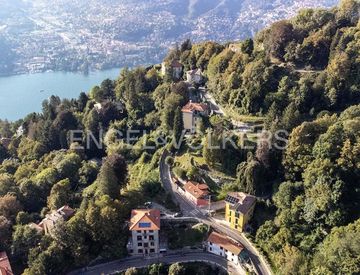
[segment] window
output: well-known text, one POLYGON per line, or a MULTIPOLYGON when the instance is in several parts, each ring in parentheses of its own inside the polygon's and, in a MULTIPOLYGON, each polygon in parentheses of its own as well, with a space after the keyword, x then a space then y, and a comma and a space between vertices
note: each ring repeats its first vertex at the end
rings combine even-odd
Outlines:
POLYGON ((212 251, 212 247, 211 248, 210 246, 209 251, 212 251))
POLYGON ((154 240, 154 236, 149 236, 149 240, 154 240))
POLYGON ((151 223, 145 222, 140 222, 139 224, 139 228, 147 228, 151 227, 151 223))
POLYGON ((137 233, 141 234, 141 230, 137 230, 137 233))
POLYGON ((223 250, 223 247, 220 246, 220 250, 223 250))
POLYGON ((153 230, 149 230, 149 233, 153 233, 155 231, 153 230))
POLYGON ((145 234, 144 239, 147 239, 147 236, 145 234))
POLYGON ((238 229, 238 225, 235 225, 235 229, 238 229))
POLYGON ((231 224, 231 217, 229 217, 229 221, 231 224))
POLYGON ((150 246, 154 246, 155 245, 153 241, 152 243, 151 241, 150 246))
POLYGON ((137 240, 140 241, 142 240, 142 237, 141 236, 137 236, 137 240))
POLYGON ((155 249, 150 249, 150 253, 154 253, 155 251, 155 249))
POLYGON ((149 246, 148 243, 144 243, 144 247, 148 247, 149 246))
POLYGON ((239 212, 235 212, 235 217, 238 218, 239 218, 240 214, 239 212))
POLYGON ((142 243, 140 242, 139 241, 138 246, 142 246, 142 243))
POLYGON ((138 253, 143 253, 143 249, 138 249, 138 253))
POLYGON ((233 256, 235 256, 233 252, 232 255, 233 256))
POLYGON ((213 243, 211 242, 208 243, 211 245, 213 245, 213 243))

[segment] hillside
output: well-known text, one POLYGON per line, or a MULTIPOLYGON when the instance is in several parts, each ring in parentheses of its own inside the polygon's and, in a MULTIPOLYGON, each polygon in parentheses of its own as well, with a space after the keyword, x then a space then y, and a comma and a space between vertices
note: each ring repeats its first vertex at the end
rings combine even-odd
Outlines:
MULTIPOLYGON (((318 9, 303 10, 291 19, 276 22, 257 34, 255 38, 233 43, 206 42, 193 44, 188 40, 170 51, 165 60, 167 66, 181 62, 186 70, 198 68, 204 73, 207 89, 226 110, 239 116, 250 116, 254 120, 263 120, 267 134, 258 134, 256 140, 239 133, 229 117, 214 114, 199 119, 199 131, 187 138, 179 149, 175 147, 183 129, 181 109, 193 97, 183 75, 176 75, 169 66, 163 76, 158 65, 123 70, 117 80, 106 80, 87 93, 81 93, 77 99, 63 99, 53 96, 43 102, 43 113, 34 113, 14 123, 0 121, 0 240, 0 250, 6 250, 19 269, 28 275, 40 275, 64 274, 77 267, 86 266, 95 259, 110 260, 125 257, 128 232, 128 221, 131 209, 151 200, 172 209, 176 209, 171 195, 166 193, 159 176, 159 161, 164 148, 177 154, 177 159, 167 159, 168 164, 184 161, 186 165, 174 168, 189 179, 198 179, 201 173, 212 170, 226 176, 229 180, 216 187, 220 193, 240 191, 257 196, 257 205, 247 235, 267 257, 275 274, 359 274, 360 165, 360 3, 353 0, 343 0, 339 6, 328 10, 318 9), (77 210, 67 222, 58 223, 51 235, 42 235, 31 223, 39 223, 48 213, 66 204, 77 210), (103 135, 103 148, 85 135, 71 139, 72 130, 90 132, 96 137, 103 135), (216 146, 225 138, 240 146, 209 147, 209 136, 216 146), (128 139, 124 133, 134 134, 128 139)), ((195 84, 191 92, 200 93, 195 84)))

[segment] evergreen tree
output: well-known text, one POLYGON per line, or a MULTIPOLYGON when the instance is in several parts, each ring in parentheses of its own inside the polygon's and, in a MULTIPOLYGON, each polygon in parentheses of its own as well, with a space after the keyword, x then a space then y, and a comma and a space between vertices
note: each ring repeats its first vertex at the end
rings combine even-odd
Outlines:
POLYGON ((183 124, 183 120, 182 113, 180 107, 178 107, 175 112, 173 127, 173 137, 176 143, 178 143, 180 140, 182 136, 184 128, 183 124))

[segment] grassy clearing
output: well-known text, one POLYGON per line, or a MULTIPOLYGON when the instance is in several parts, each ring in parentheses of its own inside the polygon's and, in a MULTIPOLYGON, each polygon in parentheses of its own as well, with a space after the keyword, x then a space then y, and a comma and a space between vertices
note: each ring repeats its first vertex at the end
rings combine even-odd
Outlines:
POLYGON ((172 225, 165 229, 168 237, 168 245, 170 249, 178 249, 189 246, 198 246, 202 245, 202 242, 206 240, 208 234, 209 228, 207 225, 201 224, 197 224, 193 226, 184 224, 182 225, 172 225))
POLYGON ((188 152, 176 157, 175 158, 175 163, 177 163, 177 167, 178 166, 186 171, 190 170, 193 166, 192 164, 192 160, 193 158, 193 163, 198 166, 205 165, 206 163, 204 159, 201 154, 191 153, 188 152))
POLYGON ((265 118, 260 116, 244 115, 239 114, 237 111, 230 107, 225 107, 225 111, 228 116, 233 119, 237 121, 240 121, 245 123, 254 124, 263 124, 265 118))

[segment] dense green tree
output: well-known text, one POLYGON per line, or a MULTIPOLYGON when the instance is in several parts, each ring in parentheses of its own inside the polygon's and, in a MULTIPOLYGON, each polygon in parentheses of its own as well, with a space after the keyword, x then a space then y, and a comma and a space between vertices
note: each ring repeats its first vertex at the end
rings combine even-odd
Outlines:
POLYGON ((8 194, 1 197, 0 198, 0 216, 3 216, 9 220, 14 221, 16 221, 15 220, 17 213, 21 211, 22 207, 16 196, 9 194, 8 194))
POLYGON ((170 265, 168 274, 171 275, 184 275, 186 271, 184 266, 183 265, 179 263, 175 263, 175 264, 170 265))
POLYGON ((264 180, 264 168, 258 160, 256 160, 250 153, 250 155, 247 161, 242 163, 238 166, 237 173, 237 183, 240 190, 246 193, 254 195, 263 195, 266 191, 266 184, 264 180))
POLYGON ((180 107, 178 107, 175 112, 174 120, 173 125, 173 137, 176 143, 180 142, 183 132, 184 129, 183 124, 183 120, 182 113, 180 107))
POLYGON ((360 271, 360 261, 359 257, 360 251, 360 239, 358 233, 360 229, 360 220, 346 226, 334 228, 321 244, 319 246, 316 254, 315 254, 313 263, 314 267, 311 272, 311 274, 358 274, 360 271))
POLYGON ((47 200, 48 204, 48 208, 54 210, 58 209, 63 206, 68 204, 71 200, 71 188, 70 181, 69 179, 65 179, 60 181, 53 186, 51 190, 50 195, 47 200))
POLYGON ((97 191, 97 195, 108 195, 113 198, 118 198, 120 194, 120 188, 126 183, 125 181, 127 177, 127 165, 123 157, 116 154, 114 154, 107 157, 102 166, 99 173, 98 177, 96 181, 97 191))
POLYGON ((5 217, 4 216, 0 216, 0 249, 5 250, 7 247, 10 241, 12 233, 11 231, 12 226, 12 222, 5 217))
POLYGON ((24 264, 27 262, 28 258, 29 251, 33 248, 37 246, 41 238, 41 234, 40 233, 35 230, 37 229, 32 228, 28 225, 17 225, 15 228, 13 235, 11 250, 12 250, 12 254, 16 255, 24 264))

